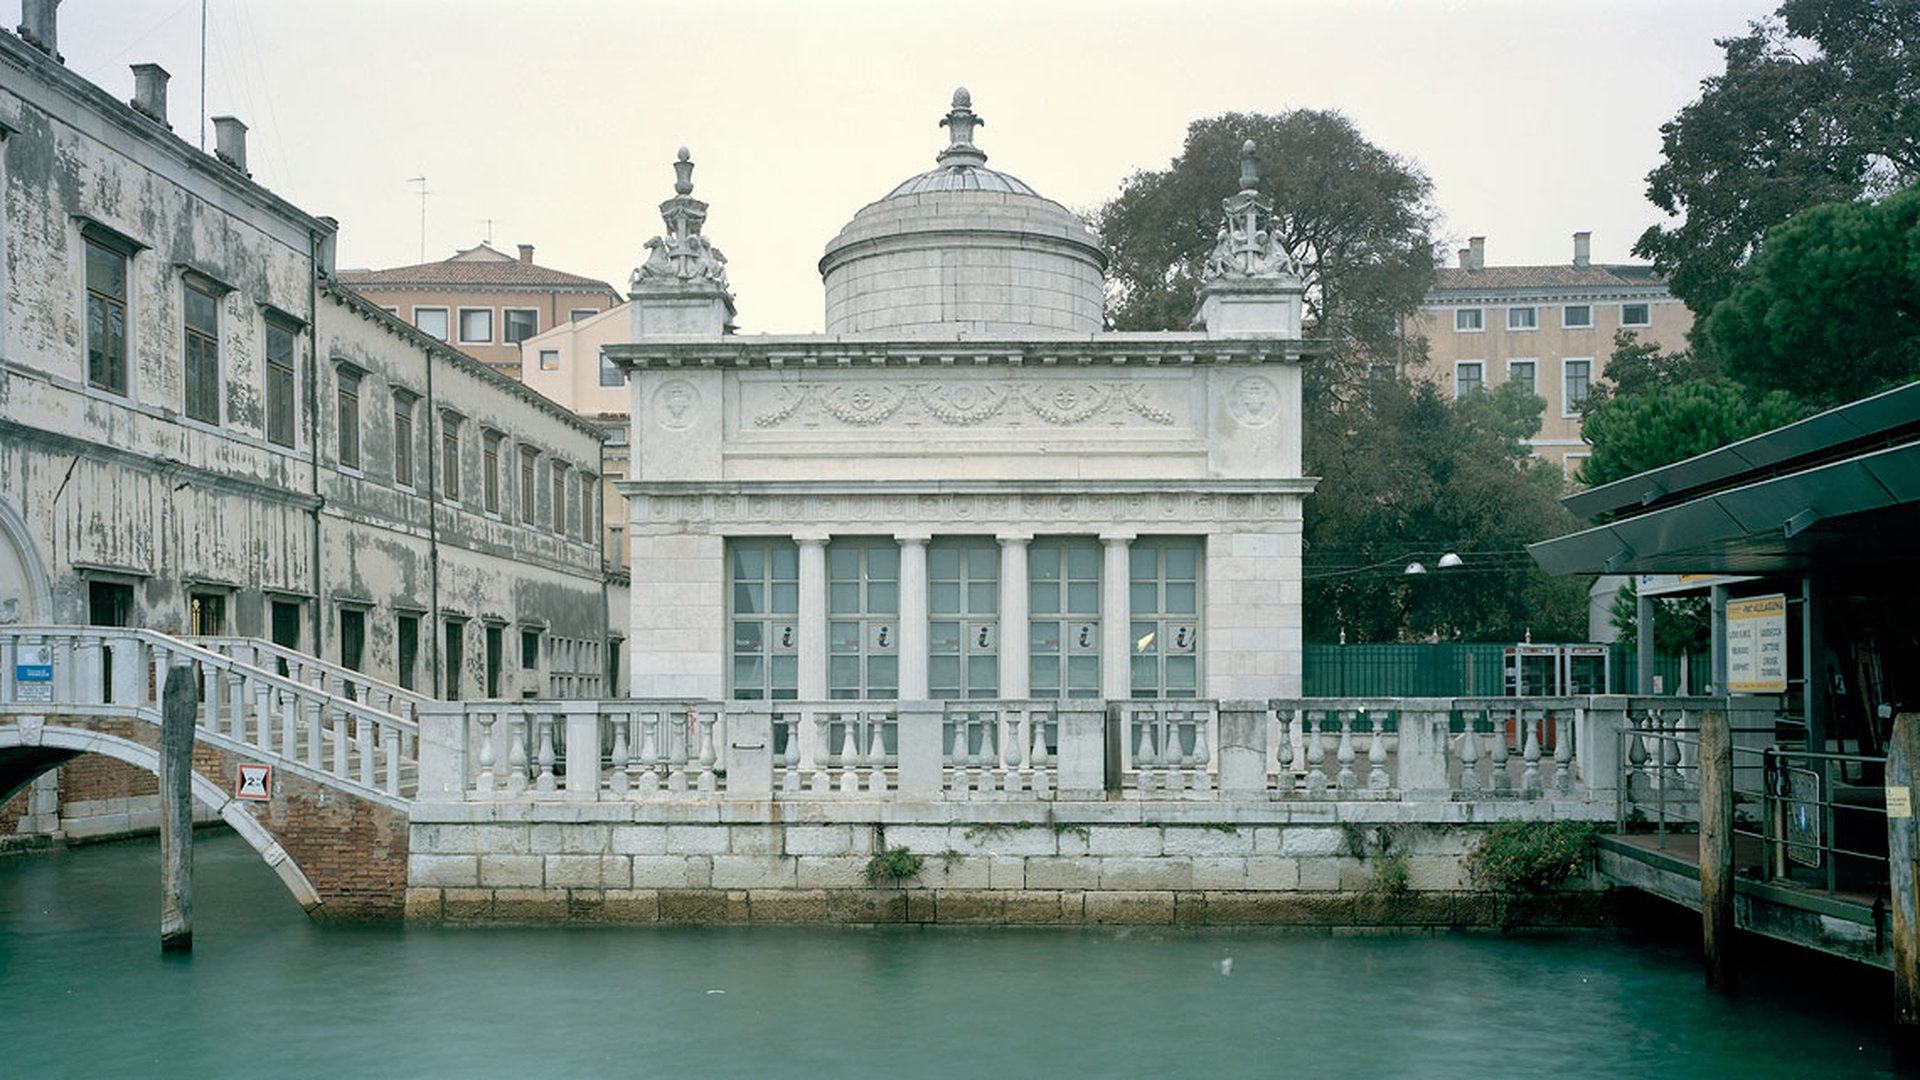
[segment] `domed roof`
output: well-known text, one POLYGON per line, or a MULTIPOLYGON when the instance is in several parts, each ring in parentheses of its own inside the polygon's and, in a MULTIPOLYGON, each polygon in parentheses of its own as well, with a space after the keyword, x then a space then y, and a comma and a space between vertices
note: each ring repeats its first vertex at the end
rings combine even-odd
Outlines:
POLYGON ((985 122, 972 111, 968 90, 960 88, 940 126, 949 128, 950 144, 938 154, 936 168, 906 179, 882 198, 862 208, 827 245, 819 266, 827 292, 828 332, 948 332, 958 329, 1005 334, 1045 331, 1090 332, 1101 326, 1105 258, 1097 237, 1076 215, 1015 177, 986 167, 987 155, 973 144, 973 130, 985 122))

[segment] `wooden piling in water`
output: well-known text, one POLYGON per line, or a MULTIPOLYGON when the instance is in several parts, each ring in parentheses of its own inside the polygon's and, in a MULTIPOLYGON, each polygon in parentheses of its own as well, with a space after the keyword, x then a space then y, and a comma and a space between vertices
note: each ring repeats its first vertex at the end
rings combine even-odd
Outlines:
POLYGON ((185 665, 170 666, 163 689, 160 767, 160 794, 162 887, 161 946, 164 953, 192 951, 192 894, 191 889, 193 826, 191 798, 191 760, 199 699, 193 667, 185 665))
POLYGON ((1885 779, 1887 816, 1894 994, 1893 1064, 1898 1071, 1910 1074, 1920 1073, 1920 917, 1916 910, 1916 895, 1920 892, 1917 842, 1913 803, 1914 770, 1920 759, 1920 714, 1902 713, 1896 717, 1888 750, 1885 779))
POLYGON ((1707 982, 1730 994, 1735 988, 1735 918, 1733 864, 1733 778, 1731 732, 1726 711, 1708 708, 1701 713, 1699 753, 1700 771, 1700 873, 1704 962, 1707 982))

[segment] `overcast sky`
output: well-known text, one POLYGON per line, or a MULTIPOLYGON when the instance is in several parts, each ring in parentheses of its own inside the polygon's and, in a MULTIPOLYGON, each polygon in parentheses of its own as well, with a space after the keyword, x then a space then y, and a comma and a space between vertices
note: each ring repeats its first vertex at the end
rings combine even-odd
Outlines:
MULTIPOLYGON (((1432 177, 1446 246, 1485 233, 1490 263, 1566 262, 1574 230, 1592 230, 1594 261, 1626 261, 1633 238, 1660 215, 1644 198, 1644 175, 1658 162, 1659 129, 1722 64, 1714 38, 1739 33, 1778 0, 1245 0, 1069 0, 686 2, 595 0, 208 0, 206 115, 237 115, 247 123, 253 177, 310 212, 339 218, 341 267, 385 267, 421 261, 420 175, 427 177, 425 253, 436 260, 488 237, 503 251, 532 242, 542 265, 606 279, 622 292, 670 190, 675 149, 691 147, 697 196, 712 204, 706 232, 727 254, 743 332, 818 332, 824 319, 816 262, 825 244, 858 209, 932 163, 947 137, 936 125, 955 86, 966 85, 986 125, 976 139, 991 163, 1076 211, 1099 206, 1133 170, 1162 168, 1179 150, 1188 121, 1226 111, 1341 110, 1376 144, 1414 160, 1432 177)), ((175 133, 200 143, 200 0, 64 0, 59 43, 69 67, 123 99, 132 96, 131 63, 156 62, 171 71, 170 112, 175 133)))

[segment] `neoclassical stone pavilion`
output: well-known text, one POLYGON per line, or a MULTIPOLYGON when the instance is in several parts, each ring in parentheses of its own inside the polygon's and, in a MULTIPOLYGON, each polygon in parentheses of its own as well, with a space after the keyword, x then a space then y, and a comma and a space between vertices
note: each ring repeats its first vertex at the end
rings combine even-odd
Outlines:
POLYGON ((1240 194, 1228 200, 1191 333, 1113 333, 1102 331, 1104 256, 1096 236, 1068 210, 988 163, 973 137, 982 121, 961 89, 942 122, 951 140, 931 170, 912 176, 854 215, 821 258, 827 332, 817 335, 734 335, 724 259, 702 233, 708 206, 692 197, 691 164, 682 150, 676 196, 661 205, 666 227, 632 281, 632 343, 605 347, 631 381, 633 470, 622 488, 630 503, 633 695, 645 698, 829 701, 1293 697, 1301 692, 1301 504, 1314 482, 1300 473, 1301 276, 1263 227, 1249 144, 1240 194))

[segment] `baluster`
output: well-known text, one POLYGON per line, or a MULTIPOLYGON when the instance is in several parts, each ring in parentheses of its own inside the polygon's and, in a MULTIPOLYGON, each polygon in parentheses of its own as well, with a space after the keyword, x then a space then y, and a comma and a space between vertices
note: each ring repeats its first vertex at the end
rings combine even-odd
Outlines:
POLYGON ((1045 730, 1047 722, 1056 714, 1049 710, 1028 713, 1031 738, 1031 749, 1028 757, 1032 774, 1032 793, 1039 798, 1049 798, 1052 793, 1052 779, 1050 771, 1046 767, 1049 762, 1045 730))
POLYGON ((1667 737, 1663 740, 1662 751, 1663 775, 1666 782, 1670 782, 1676 790, 1684 790, 1686 786, 1685 779, 1679 768, 1682 757, 1680 739, 1683 720, 1683 712, 1676 709, 1665 723, 1667 737))
POLYGON ((1372 791, 1386 791, 1392 786, 1386 766, 1387 754, 1384 732, 1385 720, 1380 716, 1373 716, 1371 720, 1371 736, 1367 754, 1369 766, 1368 788, 1372 791))
POLYGON ((403 734, 398 728, 388 728, 376 726, 376 731, 386 749, 386 790, 391 794, 400 795, 402 786, 402 766, 403 734))
POLYGON ((664 713, 662 717, 663 729, 662 751, 666 770, 665 789, 670 792, 685 792, 688 788, 687 765, 692 733, 691 728, 697 724, 697 714, 689 709, 685 723, 664 713))
POLYGON ((1163 789, 1169 794, 1178 794, 1185 786, 1186 775, 1184 768, 1186 757, 1180 732, 1184 725, 1183 714, 1170 709, 1160 714, 1162 733, 1161 749, 1165 768, 1163 789))
POLYGON ((1494 719, 1489 758, 1491 789, 1498 793, 1510 792, 1512 788, 1512 780, 1508 771, 1509 749, 1505 726, 1507 718, 1494 719))
POLYGON ((1579 714, 1577 709, 1571 714, 1553 717, 1555 741, 1553 756, 1555 769, 1552 785, 1554 791, 1562 795, 1570 795, 1573 789, 1572 764, 1574 749, 1574 717, 1579 714))
POLYGON ((1623 796, 1628 797, 1644 792, 1647 779, 1646 769, 1649 756, 1643 729, 1644 717, 1635 717, 1629 714, 1627 720, 1628 736, 1626 753, 1628 768, 1623 796))
POLYGON ((1025 779, 1021 771, 1024 740, 1021 727, 1023 718, 1030 724, 1031 711, 1017 708, 1001 712, 996 727, 1004 724, 1001 741, 1004 772, 1002 790, 1008 793, 1021 793, 1025 786, 1025 779))
MULTIPOLYGON (((272 751, 273 713, 271 707, 270 689, 261 678, 248 677, 242 685, 250 695, 252 703, 251 712, 259 743, 263 750, 272 751)), ((283 755, 287 752, 283 746, 280 751, 283 755)))
POLYGON ((859 721, 859 713, 840 713, 842 736, 840 743, 837 788, 843 794, 856 793, 859 789, 858 769, 863 758, 856 729, 859 721))
POLYGON ((1339 766, 1336 781, 1339 790, 1346 791, 1353 790, 1357 785, 1357 777, 1353 768, 1356 753, 1352 738, 1354 719, 1343 715, 1339 715, 1340 736, 1336 752, 1336 756, 1339 766))
POLYGON ((318 771, 323 771, 325 741, 323 736, 325 721, 325 705, 322 699, 310 698, 303 703, 306 719, 304 736, 306 740, 307 761, 310 767, 318 771))
POLYGON ((332 775, 344 779, 350 777, 348 752, 349 748, 349 739, 347 727, 350 718, 338 707, 329 704, 325 710, 327 718, 326 728, 332 740, 332 775))
POLYGON ((690 730, 698 739, 698 760, 701 768, 694 785, 699 792, 717 792, 718 783, 715 742, 715 728, 718 718, 717 712, 704 718, 693 718, 690 730))
POLYGON ((1154 767, 1159 764, 1161 757, 1157 743, 1157 714, 1144 709, 1128 709, 1130 722, 1136 734, 1137 746, 1134 761, 1137 787, 1142 796, 1150 795, 1156 788, 1159 780, 1154 767))
POLYGON ((950 790, 962 793, 967 791, 968 781, 965 767, 968 749, 963 714, 951 713, 947 716, 951 732, 949 758, 951 762, 951 773, 950 790))
POLYGON ((824 711, 810 711, 806 714, 811 720, 812 730, 810 734, 813 750, 813 764, 810 785, 812 792, 824 794, 832 791, 830 739, 831 714, 824 711))
POLYGON ((874 793, 884 793, 888 788, 884 734, 885 714, 874 714, 870 726, 868 742, 868 763, 870 767, 867 779, 867 791, 874 793))
POLYGON ((554 720, 553 714, 545 712, 536 713, 535 720, 539 735, 537 762, 539 771, 535 786, 539 792, 552 792, 557 787, 555 772, 556 757, 553 732, 554 720))
POLYGON ((475 780, 475 791, 489 795, 495 790, 496 778, 494 773, 495 753, 493 730, 497 715, 490 711, 479 713, 476 717, 480 730, 478 754, 478 774, 475 780))
POLYGON ((649 712, 641 723, 641 738, 639 750, 639 773, 636 779, 635 792, 637 796, 643 797, 657 792, 659 787, 659 776, 656 765, 659 759, 658 738, 661 713, 649 712))
POLYGON ((1275 713, 1277 725, 1274 756, 1269 768, 1274 769, 1277 792, 1288 793, 1295 789, 1295 780, 1292 769, 1291 729, 1294 714, 1289 710, 1280 710, 1275 713))
POLYGON ((1209 791, 1212 787, 1212 779, 1210 769, 1210 759, 1209 714, 1203 712, 1195 715, 1194 729, 1195 733, 1194 750, 1192 755, 1193 771, 1192 788, 1197 791, 1209 791))
POLYGON ((1523 761, 1522 792, 1526 794, 1539 794, 1543 791, 1540 764, 1542 754, 1541 743, 1541 715, 1536 714, 1524 717, 1525 733, 1523 748, 1523 761))
POLYGON ((1325 711, 1315 715, 1302 711, 1303 732, 1306 736, 1305 762, 1307 767, 1306 790, 1310 795, 1323 795, 1328 790, 1328 780, 1323 770, 1326 753, 1324 738, 1325 711))
POLYGON ((516 711, 509 718, 508 776, 507 789, 510 794, 520 795, 529 788, 528 758, 526 746, 527 726, 527 714, 516 711))
POLYGON ((609 790, 617 796, 624 796, 630 788, 630 778, 628 773, 629 759, 628 727, 630 720, 630 713, 616 713, 611 717, 612 735, 611 758, 611 769, 608 781, 609 790))
POLYGON ((782 779, 782 791, 788 793, 798 793, 801 789, 800 765, 801 761, 801 722, 798 714, 789 714, 779 719, 786 730, 786 743, 782 758, 784 767, 782 779))
POLYGON ((1485 789, 1478 768, 1480 754, 1477 743, 1476 729, 1479 723, 1479 715, 1475 713, 1463 713, 1463 732, 1460 747, 1461 775, 1460 791, 1474 795, 1485 789))
POLYGON ((277 704, 280 718, 281 736, 279 751, 281 755, 292 760, 299 760, 299 720, 300 704, 294 696, 277 688, 269 688, 269 708, 277 704))
POLYGON ((354 729, 356 733, 356 749, 360 756, 360 781, 370 787, 375 787, 377 743, 377 729, 363 713, 353 716, 354 729))
POLYGON ((195 661, 195 671, 200 677, 200 690, 201 694, 199 727, 211 733, 218 734, 223 733, 220 721, 220 702, 222 697, 218 669, 195 661))

